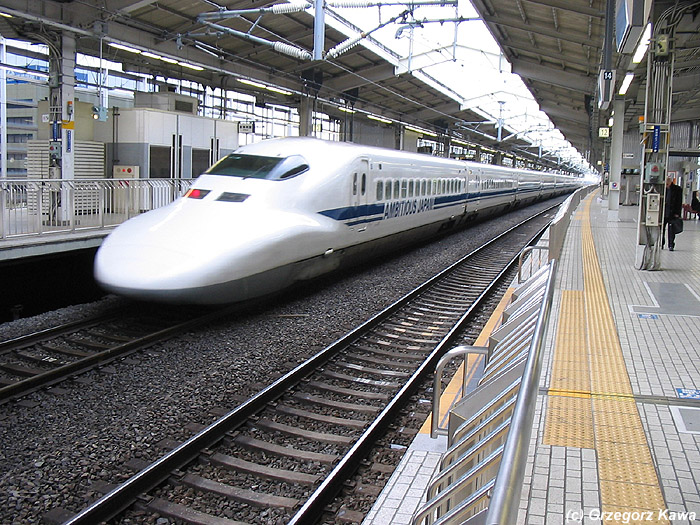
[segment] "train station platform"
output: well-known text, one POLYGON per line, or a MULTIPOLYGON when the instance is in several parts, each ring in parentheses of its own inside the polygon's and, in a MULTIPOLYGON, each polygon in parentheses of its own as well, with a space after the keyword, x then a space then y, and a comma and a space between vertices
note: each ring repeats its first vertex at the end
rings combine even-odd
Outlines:
POLYGON ((36 257, 99 247, 105 237, 110 233, 111 229, 76 231, 54 233, 47 235, 34 235, 0 240, 0 263, 7 261, 21 261, 30 257, 36 257))
MULTIPOLYGON (((610 220, 606 201, 596 191, 578 206, 568 228, 554 283, 553 303, 546 334, 540 383, 518 515, 517 524, 695 524, 700 523, 700 265, 700 220, 685 220, 685 231, 677 236, 675 251, 663 250, 661 271, 640 271, 635 268, 638 207, 621 207, 616 221, 610 220)), ((417 508, 425 502, 426 488, 436 472, 447 443, 446 437, 432 438, 427 424, 407 451, 401 463, 364 521, 364 525, 410 524, 417 508)), ((443 395, 456 395, 448 388, 443 395)), ((468 361, 468 370, 478 365, 468 361)))

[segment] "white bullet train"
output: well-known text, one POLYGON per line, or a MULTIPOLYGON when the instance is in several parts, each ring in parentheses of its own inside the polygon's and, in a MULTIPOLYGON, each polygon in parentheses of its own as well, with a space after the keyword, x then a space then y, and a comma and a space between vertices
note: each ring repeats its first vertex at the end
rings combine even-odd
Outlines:
POLYGON ((177 303, 212 304, 236 302, 262 296, 365 258, 461 225, 469 221, 574 190, 581 179, 564 176, 440 158, 427 155, 309 138, 282 138, 244 146, 224 157, 199 177, 185 195, 168 206, 142 214, 120 225, 106 238, 96 254, 94 270, 96 281, 107 291, 142 300, 177 303))

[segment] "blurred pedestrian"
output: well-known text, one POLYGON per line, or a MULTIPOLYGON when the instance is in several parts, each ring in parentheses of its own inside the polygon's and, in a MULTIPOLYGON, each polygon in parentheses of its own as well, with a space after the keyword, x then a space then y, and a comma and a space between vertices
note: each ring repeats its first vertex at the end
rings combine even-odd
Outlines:
POLYGON ((664 226, 662 236, 662 249, 665 244, 665 234, 668 229, 668 234, 669 250, 674 252, 675 246, 675 235, 681 231, 683 225, 681 216, 682 210, 682 189, 674 183, 672 178, 666 178, 666 185, 664 215, 664 226))

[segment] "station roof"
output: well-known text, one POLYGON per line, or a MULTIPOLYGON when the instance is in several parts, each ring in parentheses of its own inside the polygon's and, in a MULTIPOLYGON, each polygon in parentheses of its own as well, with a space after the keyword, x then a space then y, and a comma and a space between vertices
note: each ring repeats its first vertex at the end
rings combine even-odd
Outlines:
MULTIPOLYGON (((349 107, 434 130, 457 130, 466 140, 498 148, 494 123, 458 103, 459 97, 447 86, 423 73, 402 73, 397 67, 400 57, 368 37, 369 45, 357 45, 329 59, 313 60, 314 17, 308 12, 273 13, 267 0, 234 0, 223 3, 210 0, 109 0, 100 2, 3 0, 3 9, 15 18, 0 18, 0 35, 49 44, 56 42, 56 31, 62 29, 76 32, 78 52, 99 56, 124 63, 128 71, 197 81, 204 85, 252 92, 263 102, 291 105, 303 94, 315 96, 318 109, 335 116, 343 116, 338 107, 349 107), (291 96, 238 82, 241 78, 288 90, 291 96), (225 18, 203 20, 199 15, 224 11, 246 10, 225 18), (155 55, 137 54, 107 46, 108 42, 121 43, 155 55), (158 56, 204 67, 201 71, 163 60, 158 56)), ((596 93, 605 29, 605 0, 474 0, 474 5, 513 66, 513 71, 521 76, 542 109, 566 138, 592 162, 596 159, 598 114, 596 93)), ((698 76, 697 54, 700 50, 697 33, 685 39, 693 48, 684 51, 683 70, 689 80, 698 76)), ((699 82, 686 81, 682 96, 684 111, 697 117, 700 107, 699 82)), ((327 51, 347 40, 349 33, 327 15, 324 47, 327 51)), ((636 121, 642 89, 631 87, 628 121, 636 121)), ((623 75, 630 59, 616 55, 615 65, 623 75)), ((513 137, 507 146, 521 151, 530 144, 513 137)))
POLYGON ((543 111, 576 149, 583 153, 590 150, 594 140, 592 120, 596 99, 596 86, 601 65, 602 51, 605 29, 605 0, 474 0, 474 5, 511 64, 513 72, 520 75, 543 111))
MULTIPOLYGON (((513 67, 513 72, 521 76, 541 108, 564 135, 580 152, 593 151, 592 160, 601 146, 598 136, 598 126, 606 126, 611 107, 604 111, 599 110, 598 90, 599 72, 604 68, 603 57, 607 0, 472 0, 474 5, 513 67)), ((700 114, 700 1, 685 2, 654 0, 651 20, 675 25, 673 93, 671 121, 699 120, 700 114)), ((639 116, 644 116, 647 70, 646 57, 638 64, 632 64, 632 55, 613 52, 610 67, 616 72, 615 95, 628 71, 634 73, 634 79, 625 97, 625 130, 638 130, 639 116)))
MULTIPOLYGON (((459 104, 460 97, 448 86, 421 72, 406 73, 396 68, 401 57, 370 38, 330 59, 314 60, 307 55, 314 49, 314 19, 310 12, 272 13, 269 9, 274 3, 267 0, 237 0, 220 3, 204 0, 112 0, 105 2, 58 2, 43 0, 28 3, 23 0, 5 0, 2 8, 14 18, 0 18, 0 33, 5 37, 44 43, 56 43, 57 30, 72 30, 77 35, 77 51, 99 57, 101 46, 104 58, 123 63, 127 71, 196 81, 213 88, 220 87, 254 94, 261 102, 291 105, 303 94, 315 96, 318 109, 334 116, 345 117, 338 107, 352 108, 435 131, 454 130, 468 141, 495 148, 499 145, 494 122, 459 104), (138 54, 108 46, 109 42, 122 44, 166 58, 205 67, 199 72, 143 53, 138 54), (215 13, 222 10, 247 10, 244 14, 203 21, 197 18, 204 13, 215 13), (241 83, 237 79, 250 80, 291 91, 291 96, 241 83), (251 12, 257 8, 268 10, 258 13, 251 12)), ((340 23, 327 14, 324 49, 328 51, 348 39, 347 22, 340 23)), ((523 149, 531 144, 513 136, 504 150, 517 149, 519 154, 534 153, 523 149)), ((504 130, 502 139, 510 134, 504 130)))

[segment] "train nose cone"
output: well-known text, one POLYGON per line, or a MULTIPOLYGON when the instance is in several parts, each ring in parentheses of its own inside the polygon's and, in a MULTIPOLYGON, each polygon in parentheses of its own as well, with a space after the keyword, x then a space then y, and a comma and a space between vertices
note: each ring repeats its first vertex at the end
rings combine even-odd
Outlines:
POLYGON ((196 266, 196 262, 190 254, 162 247, 155 246, 123 245, 119 244, 115 246, 104 246, 98 251, 95 262, 95 277, 98 283, 109 291, 137 298, 149 298, 155 293, 165 293, 169 290, 175 290, 183 286, 182 275, 192 275, 192 268, 196 266))

